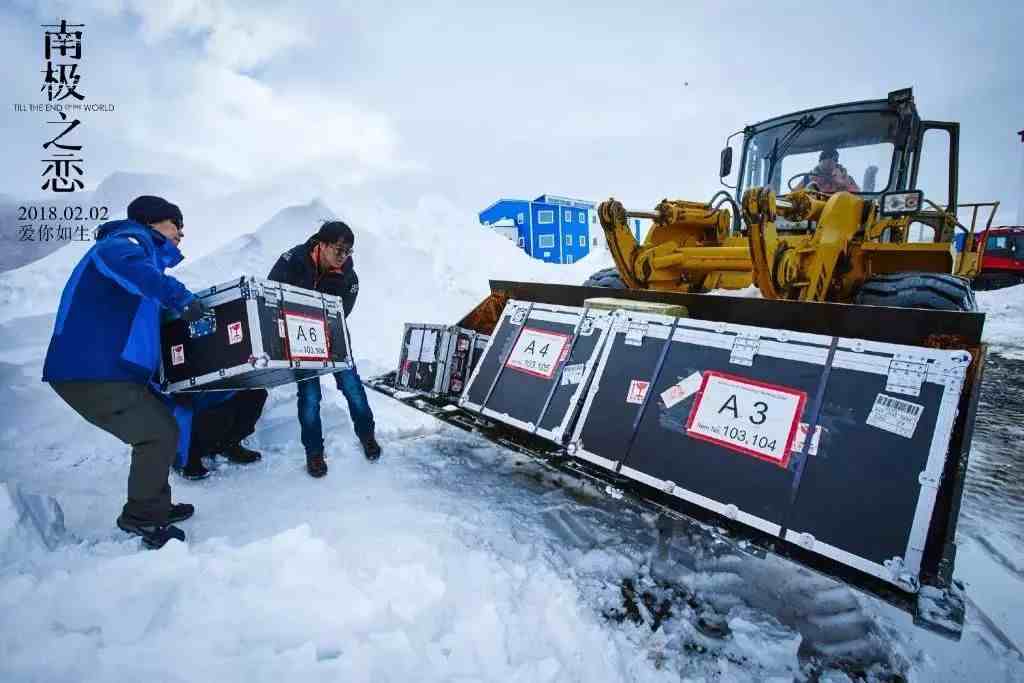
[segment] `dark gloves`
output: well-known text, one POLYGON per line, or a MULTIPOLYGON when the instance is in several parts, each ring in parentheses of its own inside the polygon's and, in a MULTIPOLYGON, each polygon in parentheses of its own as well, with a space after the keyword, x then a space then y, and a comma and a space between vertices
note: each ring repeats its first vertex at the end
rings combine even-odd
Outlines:
POLYGON ((194 298, 180 314, 181 318, 190 323, 199 320, 212 311, 211 309, 204 305, 200 299, 194 298))

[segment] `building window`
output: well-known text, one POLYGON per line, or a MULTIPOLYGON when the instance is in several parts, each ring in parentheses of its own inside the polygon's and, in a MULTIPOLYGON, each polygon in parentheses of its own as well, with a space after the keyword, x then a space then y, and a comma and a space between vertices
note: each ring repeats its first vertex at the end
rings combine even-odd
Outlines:
POLYGON ((565 245, 571 247, 573 243, 571 235, 565 235, 565 245))
POLYGON ((582 224, 586 224, 585 213, 581 211, 578 215, 578 222, 582 224))
POLYGON ((586 237, 581 235, 580 237, 579 235, 579 246, 582 247, 586 247, 586 237))
POLYGON ((569 210, 565 210, 563 214, 564 221, 567 223, 571 223, 572 221, 572 212, 569 210))
POLYGON ((596 224, 597 220, 596 215, 591 215, 591 222, 592 224, 596 224))
POLYGON ((541 249, 552 249, 555 245, 555 239, 553 234, 541 234, 538 238, 538 244, 541 249))
POLYGON ((595 236, 592 241, 592 246, 598 246, 598 240, 595 236))
POLYGON ((538 224, 552 224, 554 221, 554 210, 539 210, 537 214, 538 220, 538 224))
POLYGON ((570 264, 574 263, 572 254, 568 254, 566 257, 565 263, 570 264))
POLYGON ((517 218, 517 224, 522 225, 524 221, 524 214, 523 212, 519 212, 517 218))
POLYGON ((524 239, 524 237, 520 236, 517 243, 519 248, 524 248, 525 244, 524 239))

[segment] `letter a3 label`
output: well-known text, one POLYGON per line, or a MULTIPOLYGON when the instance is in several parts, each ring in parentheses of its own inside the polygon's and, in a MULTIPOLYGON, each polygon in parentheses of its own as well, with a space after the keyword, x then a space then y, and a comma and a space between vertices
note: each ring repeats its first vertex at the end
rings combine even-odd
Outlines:
POLYGON ((559 361, 564 360, 563 354, 568 352, 571 336, 554 332, 532 328, 524 326, 506 363, 506 367, 545 379, 551 379, 558 365, 559 361))
POLYGON ((806 392, 732 375, 710 371, 705 373, 703 384, 695 400, 686 427, 689 436, 786 467, 788 463, 806 400, 806 392))

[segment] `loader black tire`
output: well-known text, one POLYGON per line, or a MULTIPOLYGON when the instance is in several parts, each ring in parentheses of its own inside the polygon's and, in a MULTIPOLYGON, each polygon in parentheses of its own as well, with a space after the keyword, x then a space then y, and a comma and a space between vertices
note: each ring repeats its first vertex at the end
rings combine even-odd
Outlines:
POLYGON ((881 275, 876 276, 864 283, 854 298, 854 303, 867 305, 969 312, 978 311, 974 293, 968 280, 954 275, 928 272, 907 272, 881 275))
POLYGON ((622 290, 629 289, 622 280, 616 268, 613 267, 600 270, 591 275, 583 284, 583 286, 592 287, 599 287, 622 290))

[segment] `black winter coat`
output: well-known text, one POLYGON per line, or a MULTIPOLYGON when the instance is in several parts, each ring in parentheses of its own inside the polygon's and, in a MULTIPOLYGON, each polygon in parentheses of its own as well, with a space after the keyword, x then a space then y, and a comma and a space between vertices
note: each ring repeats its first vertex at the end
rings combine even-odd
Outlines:
POLYGON ((344 264, 340 272, 329 272, 320 276, 310 255, 315 243, 312 239, 283 253, 269 273, 268 279, 341 297, 346 318, 354 307, 358 292, 358 278, 355 272, 351 255, 344 264))

